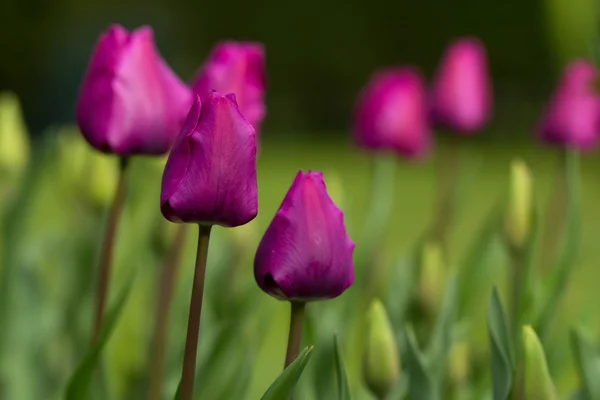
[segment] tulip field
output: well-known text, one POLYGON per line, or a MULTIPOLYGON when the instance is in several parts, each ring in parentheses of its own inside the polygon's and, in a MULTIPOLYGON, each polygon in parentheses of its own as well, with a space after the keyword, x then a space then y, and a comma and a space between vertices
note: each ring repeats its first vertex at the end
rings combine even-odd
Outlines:
POLYGON ((594 152, 600 138, 600 99, 594 85, 598 72, 591 59, 571 59, 529 123, 530 135, 509 147, 474 137, 500 133, 494 122, 494 85, 484 41, 474 37, 456 38, 440 51, 439 65, 430 79, 414 65, 383 66, 366 76, 346 130, 333 138, 262 130, 267 116, 269 48, 259 42, 218 42, 190 82, 183 82, 160 55, 150 26, 129 30, 115 24, 100 33, 81 81, 72 124, 49 126, 32 140, 17 92, 0 92, 0 222, 0 400, 56 399, 75 400, 165 399, 364 400, 506 400, 600 399, 600 354, 596 259, 600 259, 597 200, 600 196, 600 163, 594 152))

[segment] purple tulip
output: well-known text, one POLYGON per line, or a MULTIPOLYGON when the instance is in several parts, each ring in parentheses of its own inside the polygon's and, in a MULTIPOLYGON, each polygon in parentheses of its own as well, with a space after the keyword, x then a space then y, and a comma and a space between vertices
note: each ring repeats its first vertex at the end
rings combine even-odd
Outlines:
POLYGON ((256 139, 255 130, 240 112, 233 94, 224 96, 216 92, 211 92, 203 104, 197 96, 179 136, 169 155, 162 179, 161 210, 165 218, 173 222, 190 222, 210 225, 214 224, 229 227, 244 225, 256 217, 258 208, 256 166, 256 139))
POLYGON ((486 52, 482 43, 477 38, 464 38, 454 42, 446 49, 433 83, 431 99, 431 113, 433 124, 437 127, 448 129, 461 134, 469 134, 474 133, 482 128, 490 116, 492 107, 492 92, 487 63, 486 52))
POLYGON ((405 157, 418 158, 425 156, 430 148, 431 140, 426 111, 426 97, 424 80, 418 71, 409 67, 390 69, 376 72, 359 96, 355 110, 354 137, 358 145, 369 150, 389 150, 394 151, 405 157))
POLYGON ((100 38, 96 46, 82 84, 77 105, 77 121, 83 135, 91 145, 102 152, 113 153, 123 156, 146 154, 162 154, 168 152, 184 122, 186 114, 192 102, 192 93, 170 69, 158 53, 153 40, 153 34, 150 27, 142 27, 130 33, 119 25, 112 25, 100 38))
POLYGON ((254 262, 254 270, 256 281, 263 291, 281 300, 308 301, 337 297, 353 284, 354 270, 352 256, 354 244, 348 236, 343 221, 343 214, 328 196, 322 174, 318 172, 305 173, 300 170, 260 243, 254 262))
POLYGON ((541 138, 549 143, 572 147, 582 150, 590 149, 596 145, 600 126, 600 103, 599 98, 594 89, 594 82, 598 75, 597 69, 591 62, 583 60, 577 60, 570 63, 564 71, 561 81, 550 102, 538 128, 541 138))
POLYGON ((266 85, 264 51, 263 45, 259 43, 226 41, 217 44, 205 62, 199 70, 192 86, 195 93, 199 95, 202 101, 213 89, 222 93, 234 93, 242 113, 258 132, 265 114, 264 93, 266 85))

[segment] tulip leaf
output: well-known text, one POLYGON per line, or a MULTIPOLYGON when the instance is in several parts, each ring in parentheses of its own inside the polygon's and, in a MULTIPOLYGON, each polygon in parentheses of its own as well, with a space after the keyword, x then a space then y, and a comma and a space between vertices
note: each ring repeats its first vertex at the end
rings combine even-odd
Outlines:
POLYGON ((435 400, 439 399, 439 395, 433 380, 428 370, 425 358, 420 349, 412 326, 406 327, 407 347, 407 367, 409 375, 408 394, 407 399, 422 399, 435 400))
POLYGON ((564 231, 562 233, 562 242, 561 251, 552 269, 553 273, 551 277, 549 291, 543 304, 545 305, 535 327, 542 342, 546 341, 561 299, 566 289, 572 269, 577 256, 580 243, 580 179, 579 156, 575 150, 566 150, 564 160, 564 170, 566 182, 566 223, 564 231))
POLYGON ((81 400, 87 398, 87 393, 102 352, 117 324, 118 320, 125 305, 134 280, 130 279, 120 292, 112 308, 106 313, 100 332, 96 341, 87 352, 71 377, 66 387, 65 396, 65 400, 81 400))
POLYGON ((510 335, 507 323, 506 315, 504 311, 500 297, 496 288, 494 288, 489 304, 488 315, 488 329, 491 351, 491 364, 493 384, 493 400, 505 400, 509 395, 513 382, 514 359, 510 339, 510 335))
POLYGON ((571 342, 578 373, 579 373, 585 396, 589 400, 600 400, 600 353, 597 347, 590 343, 586 337, 578 330, 571 331, 571 342))
POLYGON ((302 373, 312 354, 313 347, 307 347, 297 357, 280 375, 272 384, 261 398, 261 400, 286 400, 290 398, 293 392, 294 388, 302 373))
POLYGON ((442 306, 433 331, 432 338, 427 350, 427 354, 431 372, 434 378, 441 384, 441 380, 444 375, 445 367, 449 351, 452 344, 452 330, 455 318, 458 295, 458 282, 456 274, 452 274, 449 278, 446 285, 442 306))
POLYGON ((335 362, 337 377, 338 399, 341 400, 351 400, 350 390, 347 378, 346 369, 344 361, 338 334, 336 333, 334 336, 334 344, 335 362))

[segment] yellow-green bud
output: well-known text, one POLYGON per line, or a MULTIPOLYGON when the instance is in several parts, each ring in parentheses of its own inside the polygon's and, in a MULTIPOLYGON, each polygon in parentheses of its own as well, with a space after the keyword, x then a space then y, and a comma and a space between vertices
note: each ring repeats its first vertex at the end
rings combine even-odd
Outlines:
POLYGON ((511 164, 508 203, 505 219, 505 233, 510 245, 516 248, 522 248, 529 238, 531 229, 533 200, 533 178, 528 168, 525 163, 519 160, 515 160, 511 164))
POLYGON ((27 129, 22 114, 19 101, 16 95, 10 92, 2 92, 0 95, 0 171, 3 176, 9 176, 18 178, 28 164, 30 155, 30 144, 27 129))
POLYGON ((397 381, 400 373, 400 365, 398 357, 398 352, 392 328, 383 303, 376 298, 371 304, 368 312, 367 333, 365 344, 366 346, 364 354, 364 376, 368 387, 378 398, 382 399, 386 397, 397 381))
POLYGON ((449 355, 448 374, 452 383, 457 386, 463 385, 467 382, 470 372, 470 350, 468 342, 464 340, 453 343, 451 347, 449 355))
POLYGON ((443 260, 442 248, 436 243, 426 243, 423 248, 418 281, 418 295, 419 303, 428 314, 434 314, 441 300, 443 294, 445 278, 445 268, 443 260))
POLYGON ((523 379, 524 399, 557 400, 557 396, 556 391, 549 372, 542 344, 531 326, 524 326, 522 330, 523 362, 523 379))

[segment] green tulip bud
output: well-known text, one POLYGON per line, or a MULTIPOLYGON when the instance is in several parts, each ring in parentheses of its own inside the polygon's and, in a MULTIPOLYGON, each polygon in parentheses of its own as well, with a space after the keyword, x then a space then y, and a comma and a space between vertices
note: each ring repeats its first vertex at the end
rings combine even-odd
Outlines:
POLYGON ((380 399, 384 399, 394 386, 399 377, 400 369, 397 346, 395 340, 393 331, 385 309, 383 304, 380 300, 376 299, 371 304, 368 313, 366 345, 364 356, 364 363, 363 368, 365 380, 370 390, 380 399))
POLYGON ((532 176, 525 163, 519 160, 516 160, 511 163, 511 169, 509 187, 508 205, 505 217, 505 235, 510 245, 518 249, 522 248, 526 243, 529 238, 531 229, 533 201, 533 189, 532 176))
POLYGON ((27 129, 22 115, 19 101, 16 95, 10 92, 2 92, 0 95, 0 173, 3 177, 7 176, 18 179, 21 175, 29 161, 30 153, 30 147, 27 129))
POLYGON ((522 332, 523 359, 524 365, 523 374, 523 379, 524 399, 554 400, 558 399, 548 368, 542 344, 531 326, 524 326, 522 332))
POLYGON ((470 348, 467 341, 462 340, 454 343, 451 347, 449 355, 448 370, 448 375, 452 383, 456 386, 461 386, 467 382, 470 372, 470 348))
POLYGON ((442 248, 436 243, 426 243, 423 248, 418 281, 418 297, 419 303, 425 312, 429 315, 434 315, 437 308, 441 301, 443 294, 445 278, 445 268, 443 260, 442 248))

